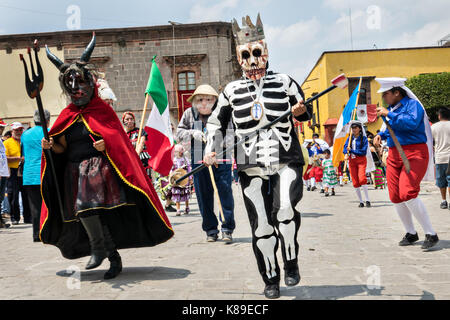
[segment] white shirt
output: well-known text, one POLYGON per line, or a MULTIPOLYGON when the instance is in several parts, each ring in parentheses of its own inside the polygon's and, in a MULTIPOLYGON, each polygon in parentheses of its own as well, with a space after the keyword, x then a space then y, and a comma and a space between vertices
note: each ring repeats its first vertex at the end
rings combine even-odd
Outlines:
POLYGON ((450 121, 441 121, 436 123, 431 127, 433 138, 435 142, 435 160, 436 164, 448 164, 450 156, 450 121))
POLYGON ((9 174, 8 162, 6 156, 6 150, 0 138, 0 177, 9 177, 10 173, 9 174))

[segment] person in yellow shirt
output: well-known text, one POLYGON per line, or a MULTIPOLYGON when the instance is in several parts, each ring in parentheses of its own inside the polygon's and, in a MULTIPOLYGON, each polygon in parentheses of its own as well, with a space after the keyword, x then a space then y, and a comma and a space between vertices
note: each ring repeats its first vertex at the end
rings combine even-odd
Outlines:
MULTIPOLYGON (((23 159, 21 156, 20 140, 24 129, 23 125, 19 122, 15 122, 11 124, 12 132, 12 137, 3 142, 4 143, 8 165, 10 169, 10 176, 7 183, 8 197, 10 202, 11 210, 11 223, 15 225, 19 224, 20 218, 19 193, 21 188, 21 177, 18 177, 18 168, 20 163, 23 159)), ((23 203, 28 201, 24 199, 23 203)))

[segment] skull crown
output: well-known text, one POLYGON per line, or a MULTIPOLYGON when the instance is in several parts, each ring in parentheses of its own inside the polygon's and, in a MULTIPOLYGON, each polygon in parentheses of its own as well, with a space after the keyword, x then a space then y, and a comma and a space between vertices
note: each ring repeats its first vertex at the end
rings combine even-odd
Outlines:
POLYGON ((237 44, 238 45, 242 45, 250 42, 254 42, 260 40, 264 40, 265 38, 263 26, 259 12, 258 14, 256 23, 256 27, 252 22, 251 19, 248 15, 242 18, 242 29, 237 23, 236 19, 233 19, 232 24, 232 29, 233 35, 237 44))

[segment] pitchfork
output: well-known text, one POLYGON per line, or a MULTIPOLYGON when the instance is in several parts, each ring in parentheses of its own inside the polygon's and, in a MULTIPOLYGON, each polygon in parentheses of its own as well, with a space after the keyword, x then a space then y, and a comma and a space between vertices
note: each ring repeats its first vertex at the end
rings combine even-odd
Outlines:
MULTIPOLYGON (((44 136, 47 141, 50 141, 49 137, 48 130, 41 98, 40 92, 43 88, 44 82, 44 78, 42 69, 39 61, 38 54, 38 42, 39 41, 35 40, 33 49, 35 56, 37 71, 36 75, 31 55, 31 50, 28 46, 27 52, 29 57, 32 75, 32 80, 30 79, 27 65, 24 58, 22 54, 20 54, 20 60, 24 63, 25 77, 25 84, 27 93, 31 99, 36 98, 40 118, 40 122, 42 127, 44 136)), ((58 202, 63 222, 64 222, 63 205, 58 182, 55 170, 53 159, 50 150, 44 150, 44 154, 50 165, 50 168, 53 179, 55 185, 58 202)))

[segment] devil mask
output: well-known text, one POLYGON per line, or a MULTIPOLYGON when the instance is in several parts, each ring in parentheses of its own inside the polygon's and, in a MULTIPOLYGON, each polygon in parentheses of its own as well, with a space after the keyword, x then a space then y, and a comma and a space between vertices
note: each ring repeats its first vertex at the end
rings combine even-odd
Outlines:
POLYGON ((92 39, 81 56, 80 60, 71 64, 63 63, 60 59, 50 52, 50 51, 46 45, 46 52, 49 59, 60 71, 59 79, 62 89, 70 98, 72 103, 77 106, 81 107, 88 104, 91 99, 93 98, 95 85, 95 80, 88 66, 88 63, 95 46, 96 37, 94 32, 92 39))
POLYGON ((252 22, 249 15, 242 19, 242 28, 238 25, 237 21, 233 18, 232 27, 233 34, 237 45, 236 52, 238 61, 246 77, 253 80, 259 80, 265 75, 267 67, 268 57, 268 51, 263 28, 259 13, 257 17, 256 27, 252 22))

